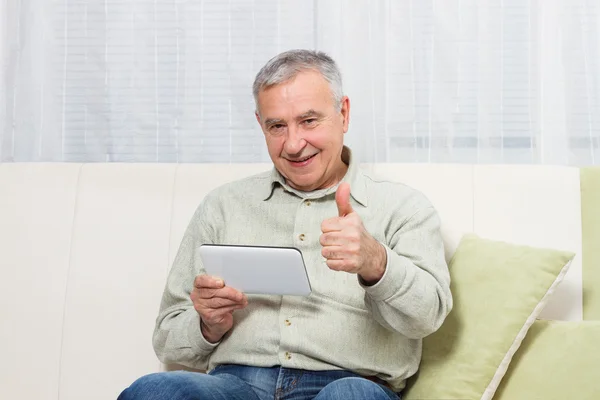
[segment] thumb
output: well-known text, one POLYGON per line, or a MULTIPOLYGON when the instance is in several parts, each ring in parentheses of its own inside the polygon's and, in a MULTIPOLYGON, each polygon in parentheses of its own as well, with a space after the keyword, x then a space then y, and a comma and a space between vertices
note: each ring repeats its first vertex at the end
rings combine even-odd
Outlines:
POLYGON ((336 202, 340 218, 353 212, 353 210, 350 204, 350 184, 343 182, 345 183, 341 183, 336 192, 336 202))

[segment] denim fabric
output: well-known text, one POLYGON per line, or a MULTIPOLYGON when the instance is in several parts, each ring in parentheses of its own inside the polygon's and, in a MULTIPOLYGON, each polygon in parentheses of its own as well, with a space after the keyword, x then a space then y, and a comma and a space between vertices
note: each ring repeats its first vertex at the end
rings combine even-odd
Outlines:
POLYGON ((216 368, 208 374, 204 374, 184 371, 154 373, 140 378, 121 393, 117 400, 263 400, 367 400, 398 400, 399 396, 386 387, 347 371, 308 371, 278 367, 264 368, 235 365, 224 365, 216 368))

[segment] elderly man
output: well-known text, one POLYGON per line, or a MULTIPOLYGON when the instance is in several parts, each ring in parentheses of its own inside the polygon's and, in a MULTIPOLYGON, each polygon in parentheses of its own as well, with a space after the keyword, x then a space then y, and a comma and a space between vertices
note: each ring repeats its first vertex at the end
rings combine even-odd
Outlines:
POLYGON ((253 88, 256 105, 256 119, 261 126, 274 167, 271 171, 222 186, 206 196, 195 213, 185 233, 165 289, 152 343, 161 362, 180 364, 209 372, 162 372, 141 377, 122 393, 119 399, 227 399, 345 399, 397 399, 407 379, 419 369, 422 339, 439 328, 453 304, 437 212, 423 195, 407 186, 370 177, 360 170, 343 140, 349 124, 350 100, 343 93, 340 73, 334 61, 322 52, 295 50, 276 55, 257 74, 253 88), (298 247, 303 255, 313 291, 309 297, 247 295, 206 274, 195 250, 203 243, 215 243, 298 247))

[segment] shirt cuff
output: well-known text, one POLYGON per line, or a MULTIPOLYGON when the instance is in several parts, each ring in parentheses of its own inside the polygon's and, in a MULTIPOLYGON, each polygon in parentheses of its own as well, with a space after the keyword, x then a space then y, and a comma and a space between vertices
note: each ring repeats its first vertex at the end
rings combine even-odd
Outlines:
POLYGON ((188 330, 188 339, 192 349, 195 354, 203 355, 207 355, 211 353, 221 342, 212 343, 206 340, 201 331, 200 318, 196 311, 192 309, 193 313, 189 321, 188 330))
POLYGON ((359 276, 359 283, 370 297, 376 301, 384 301, 389 299, 393 296, 398 294, 402 289, 406 274, 407 263, 411 264, 409 261, 404 259, 385 245, 383 245, 386 251, 387 258, 385 271, 383 276, 376 284, 369 286, 365 285, 364 281, 359 276))

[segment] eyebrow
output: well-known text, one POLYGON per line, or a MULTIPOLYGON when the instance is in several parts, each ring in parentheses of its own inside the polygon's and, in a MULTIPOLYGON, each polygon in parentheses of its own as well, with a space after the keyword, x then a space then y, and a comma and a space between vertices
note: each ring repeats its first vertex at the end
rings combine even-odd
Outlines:
MULTIPOLYGON (((322 118, 323 114, 319 112, 312 109, 310 109, 302 114, 295 118, 298 121, 311 117, 322 118)), ((277 124, 284 124, 286 120, 282 119, 276 118, 273 118, 265 120, 265 126, 269 126, 277 124)))
POLYGON ((315 117, 319 118, 323 116, 323 114, 314 110, 311 109, 297 117, 296 119, 299 120, 305 119, 311 117, 315 117))
POLYGON ((267 126, 270 126, 276 124, 280 124, 286 122, 282 119, 268 119, 265 121, 265 125, 267 126))

